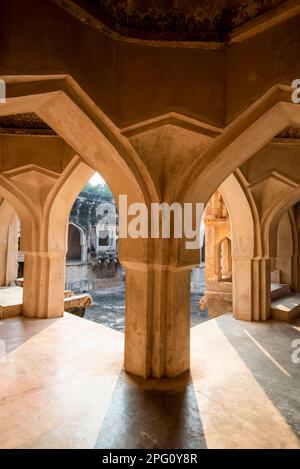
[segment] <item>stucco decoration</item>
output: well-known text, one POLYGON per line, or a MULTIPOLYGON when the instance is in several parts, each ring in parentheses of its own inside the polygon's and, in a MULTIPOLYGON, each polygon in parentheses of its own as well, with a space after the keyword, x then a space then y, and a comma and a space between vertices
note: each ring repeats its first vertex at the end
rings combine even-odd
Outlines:
POLYGON ((110 28, 124 36, 134 38, 155 40, 206 41, 221 42, 225 40, 228 33, 276 7, 283 4, 286 0, 212 0, 208 2, 204 0, 82 0, 74 0, 74 2, 101 21, 110 28))

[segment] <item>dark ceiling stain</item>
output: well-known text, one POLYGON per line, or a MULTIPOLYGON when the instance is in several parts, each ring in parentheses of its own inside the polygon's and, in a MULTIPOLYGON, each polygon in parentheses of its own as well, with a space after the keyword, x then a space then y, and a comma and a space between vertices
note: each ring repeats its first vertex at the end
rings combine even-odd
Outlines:
POLYGON ((300 137, 300 129, 289 127, 284 130, 277 135, 276 136, 275 138, 280 138, 299 139, 300 137))
POLYGON ((22 113, 24 114, 19 114, 0 116, 0 134, 31 135, 57 135, 55 131, 50 127, 34 113, 22 113))
POLYGON ((75 3, 113 30, 126 37, 130 37, 139 39, 158 40, 199 41, 214 41, 221 42, 225 41, 228 33, 276 7, 286 2, 287 0, 167 0, 74 0, 75 3))

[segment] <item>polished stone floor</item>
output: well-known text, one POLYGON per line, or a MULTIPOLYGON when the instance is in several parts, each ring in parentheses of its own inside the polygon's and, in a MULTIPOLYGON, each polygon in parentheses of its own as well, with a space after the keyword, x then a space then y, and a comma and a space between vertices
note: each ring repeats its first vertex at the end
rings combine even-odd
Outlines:
POLYGON ((21 316, 0 321, 0 448, 190 448, 300 448, 300 363, 293 363, 291 357, 293 339, 300 339, 300 319, 291 324, 272 321, 260 324, 235 321, 230 314, 204 322, 191 329, 191 372, 172 380, 143 380, 127 375, 122 369, 124 335, 107 327, 65 313, 64 318, 49 320, 26 319, 21 316))

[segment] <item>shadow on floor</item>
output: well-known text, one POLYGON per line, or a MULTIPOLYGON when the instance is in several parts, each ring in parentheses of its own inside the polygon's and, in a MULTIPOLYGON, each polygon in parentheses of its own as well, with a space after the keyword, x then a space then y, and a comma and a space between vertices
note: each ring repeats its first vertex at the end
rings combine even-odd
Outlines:
POLYGON ((174 379, 153 380, 155 379, 145 380, 131 376, 122 371, 117 383, 96 444, 96 448, 121 448, 163 449, 181 448, 206 449, 206 444, 193 385, 189 373, 174 379))
POLYGON ((5 343, 6 353, 10 353, 32 337, 53 324, 53 323, 60 318, 48 319, 42 319, 28 318, 20 315, 15 317, 2 319, 0 321, 0 340, 3 340, 5 343))
POLYGON ((297 364, 293 363, 291 355, 293 351, 292 344, 293 340, 300 339, 300 318, 291 323, 285 323, 274 320, 259 324, 241 321, 232 321, 231 315, 227 314, 216 318, 216 323, 245 364, 273 404, 279 411, 293 431, 300 437, 300 363, 297 364))

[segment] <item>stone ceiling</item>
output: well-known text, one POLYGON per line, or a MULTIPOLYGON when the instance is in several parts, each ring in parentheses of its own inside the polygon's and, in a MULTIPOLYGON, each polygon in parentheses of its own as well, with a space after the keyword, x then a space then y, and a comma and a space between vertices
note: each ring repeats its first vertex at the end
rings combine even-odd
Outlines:
POLYGON ((300 139, 300 129, 291 127, 287 128, 278 134, 275 138, 286 139, 286 138, 291 139, 300 139))
POLYGON ((12 115, 0 116, 0 134, 5 135, 11 134, 22 135, 57 135, 54 130, 50 127, 34 113, 26 113, 22 114, 16 114, 12 115))
POLYGON ((226 36, 236 28, 243 25, 278 6, 284 4, 288 0, 163 0, 74 0, 75 3, 113 30, 126 37, 154 40, 201 41, 213 41, 221 42, 226 40, 226 36))

